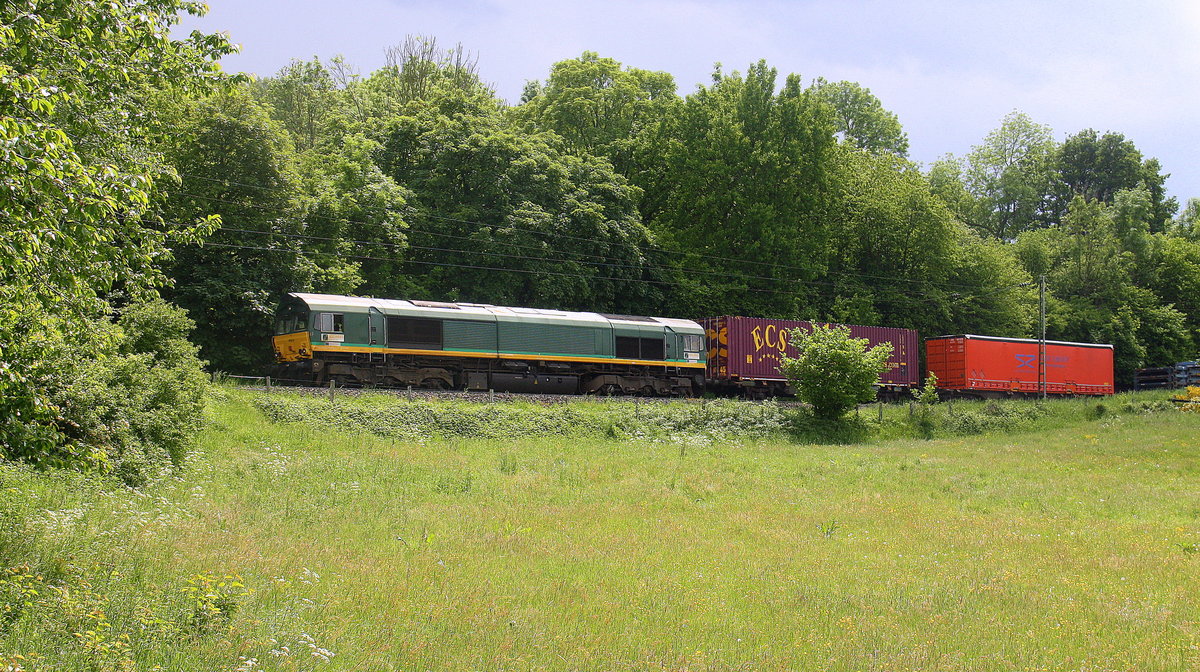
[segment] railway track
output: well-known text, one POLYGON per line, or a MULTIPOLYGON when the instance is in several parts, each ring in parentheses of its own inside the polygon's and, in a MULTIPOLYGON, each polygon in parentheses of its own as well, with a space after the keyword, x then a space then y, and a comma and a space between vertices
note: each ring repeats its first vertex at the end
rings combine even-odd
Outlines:
MULTIPOLYGON (((448 400, 484 403, 500 403, 523 402, 548 405, 584 402, 636 403, 641 404, 676 403, 705 404, 713 400, 701 398, 633 396, 573 395, 475 391, 437 390, 418 388, 320 387, 309 385, 289 384, 287 380, 280 384, 273 380, 269 386, 263 377, 237 376, 226 376, 241 381, 240 388, 265 392, 292 391, 311 396, 356 397, 365 394, 383 394, 403 399, 422 400, 448 400)), ((795 400, 778 400, 781 405, 800 404, 795 400)))

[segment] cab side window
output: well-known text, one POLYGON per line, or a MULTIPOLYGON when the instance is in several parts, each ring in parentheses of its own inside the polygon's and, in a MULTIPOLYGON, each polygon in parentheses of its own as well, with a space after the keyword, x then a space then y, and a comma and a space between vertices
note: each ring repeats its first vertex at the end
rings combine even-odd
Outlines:
POLYGON ((344 333, 344 315, 339 313, 317 313, 316 329, 323 332, 344 333))

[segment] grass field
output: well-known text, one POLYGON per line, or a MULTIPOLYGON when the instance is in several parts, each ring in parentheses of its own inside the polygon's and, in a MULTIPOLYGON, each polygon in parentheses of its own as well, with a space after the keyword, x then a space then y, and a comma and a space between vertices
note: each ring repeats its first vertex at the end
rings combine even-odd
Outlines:
MULTIPOLYGON (((138 492, 67 474, 37 474, 10 465, 0 467, 0 559, 9 567, 0 586, 0 669, 331 670, 1193 670, 1200 665, 1200 417, 1133 400, 1057 402, 1038 415, 959 405, 958 416, 1017 417, 1008 431, 977 435, 979 421, 941 419, 950 438, 896 439, 907 410, 892 407, 868 443, 816 445, 798 442, 796 426, 736 441, 720 408, 704 410, 710 432, 633 405, 583 406, 556 421, 578 423, 587 433, 527 420, 543 411, 521 406, 510 437, 480 421, 452 423, 428 410, 433 436, 388 429, 419 411, 379 397, 343 402, 345 413, 296 422, 317 399, 266 400, 247 391, 223 390, 211 406, 212 419, 186 472, 138 492), (372 433, 340 430, 348 418, 375 422, 372 433)), ((756 412, 748 427, 768 427, 777 410, 756 412)), ((506 410, 482 405, 480 412, 509 420, 506 410)))

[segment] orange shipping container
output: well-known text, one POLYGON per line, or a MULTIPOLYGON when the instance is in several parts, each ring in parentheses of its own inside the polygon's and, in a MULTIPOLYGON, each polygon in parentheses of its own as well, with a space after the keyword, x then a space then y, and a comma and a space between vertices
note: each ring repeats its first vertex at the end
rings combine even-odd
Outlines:
MULTIPOLYGON (((937 376, 939 389, 987 393, 1040 393, 1039 368, 1039 340, 971 335, 956 335, 926 339, 926 369, 937 376)), ((1095 344, 1046 341, 1045 366, 1046 393, 1052 394, 1091 395, 1111 395, 1114 391, 1113 346, 1108 344, 1095 344)))

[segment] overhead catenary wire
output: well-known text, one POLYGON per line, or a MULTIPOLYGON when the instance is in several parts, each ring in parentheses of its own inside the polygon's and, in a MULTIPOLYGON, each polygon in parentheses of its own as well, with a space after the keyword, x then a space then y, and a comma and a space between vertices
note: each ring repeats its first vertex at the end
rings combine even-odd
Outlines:
MULTIPOLYGON (((470 250, 424 246, 407 244, 388 243, 379 241, 365 241, 269 231, 260 231, 227 227, 217 227, 221 231, 268 235, 299 239, 319 240, 389 247, 401 249, 414 249, 465 254, 474 254, 548 263, 581 263, 575 259, 537 257, 485 250, 470 250)), ((688 269, 688 274, 696 274, 728 277, 733 279, 777 281, 777 278, 692 269, 688 269)), ((672 270, 658 267, 644 265, 597 262, 585 262, 590 265, 594 265, 639 270, 651 269, 672 270)), ((817 281, 789 280, 789 282, 825 286, 837 286, 836 283, 817 281)), ((410 259, 396 259, 399 263, 416 262, 410 259)), ((612 278, 626 280, 637 280, 637 278, 612 278)))
MULTIPOLYGON (((554 263, 580 263, 580 260, 536 257, 484 250, 466 250, 409 244, 389 243, 382 241, 363 241, 270 231, 266 231, 228 227, 218 227, 218 230, 224 230, 255 234, 272 235, 302 239, 306 238, 339 242, 349 242, 358 244, 395 247, 401 249, 420 249, 424 250, 466 254, 473 254, 554 263)), ((687 269, 688 274, 725 277, 737 280, 759 280, 773 282, 779 282, 781 278, 697 269, 687 269)), ((651 264, 629 264, 605 262, 585 262, 594 265, 647 270, 672 271, 679 269, 651 264)), ((787 278, 785 282, 820 287, 839 287, 838 283, 824 281, 787 278)), ((257 206, 181 192, 181 195, 243 207, 257 208, 257 206)), ((544 252, 544 248, 519 245, 506 242, 502 244, 544 252)), ((610 259, 614 258, 594 255, 580 254, 588 258, 610 259)), ((463 236, 450 236, 479 243, 477 239, 463 236)), ((347 220, 338 220, 370 226, 370 223, 347 220)), ((287 221, 302 222, 301 218, 280 218, 287 221)), ((683 283, 669 283, 678 286, 684 286, 683 283)), ((437 232, 429 232, 435 235, 444 235, 437 232)), ((622 279, 631 282, 631 277, 622 279)))
MULTIPOLYGON (((547 275, 559 277, 571 277, 589 280, 605 280, 618 282, 650 284, 686 288, 687 284, 676 281, 576 273, 538 269, 526 269, 498 266, 489 266, 441 261, 433 261, 346 254, 339 252, 329 252, 314 250, 299 250, 291 248, 257 246, 215 242, 206 240, 200 244, 205 247, 212 247, 288 253, 307 258, 332 257, 342 259, 394 262, 405 264, 517 273, 532 275, 547 275)), ((783 289, 743 287, 738 291, 792 296, 793 292, 783 289)), ((963 300, 967 300, 1026 286, 1030 283, 1021 283, 978 295, 969 295, 949 294, 963 300)), ((311 237, 300 234, 282 234, 275 232, 266 232, 254 231, 254 233, 270 234, 301 239, 311 237)), ((810 281, 808 284, 836 287, 836 283, 810 281)), ((547 261, 537 257, 521 257, 532 261, 547 261)), ((341 240, 321 237, 324 240, 341 240)), ((926 296, 930 294, 917 292, 926 296)))
MULTIPOLYGON (((770 262, 721 256, 691 251, 670 250, 652 245, 644 245, 636 248, 643 251, 751 265, 757 265, 809 273, 811 269, 770 262)), ((850 273, 826 270, 825 275, 834 275, 860 280, 879 280, 919 284, 929 287, 938 287, 971 290, 971 286, 946 283, 925 279, 915 279, 893 276, 878 276, 860 273, 850 273)), ((229 185, 233 185, 263 190, 291 192, 287 187, 259 185, 222 178, 217 178, 180 171, 164 171, 159 174, 192 178, 229 185)), ((585 242, 600 243, 610 242, 595 238, 576 236, 562 232, 544 231, 506 225, 506 229, 585 242)), ((477 221, 450 217, 424 212, 422 216, 432 219, 495 228, 495 225, 477 221)), ((267 208, 206 196, 181 192, 181 194, 194 198, 269 211, 267 208)), ((443 232, 423 230, 406 223, 408 230, 433 235, 463 238, 469 240, 476 240, 468 237, 452 236, 443 232)), ((838 287, 837 283, 828 283, 817 281, 804 281, 787 277, 786 282, 838 287)), ((358 220, 346 219, 342 220, 317 216, 327 221, 340 221, 368 226, 375 224, 358 220)), ((595 255, 578 255, 604 259, 613 258, 595 255)), ((672 270, 661 266, 647 266, 661 270, 672 270)), ((282 218, 292 221, 305 221, 300 218, 282 218)), ((1007 291, 1020 285, 1000 288, 1007 291)), ((695 269, 688 269, 688 273, 697 273, 695 269)), ((781 278, 766 278, 777 282, 781 278)), ((929 295, 928 291, 915 293, 929 295)), ((956 294, 962 298, 974 298, 956 294)), ((729 277, 740 277, 730 273, 729 277)), ((513 247, 517 244, 504 243, 513 247)))
MULTIPOLYGON (((362 255, 352 255, 314 251, 298 250, 289 248, 242 245, 204 241, 200 246, 285 253, 307 258, 329 256, 345 259, 384 261, 401 261, 405 263, 444 267, 539 275, 546 275, 587 279, 594 279, 675 286, 683 286, 682 283, 670 281, 639 278, 627 278, 535 269, 521 269, 506 267, 496 267, 446 262, 415 260, 408 259, 400 260, 362 255)), ((760 293, 791 294, 785 290, 764 288, 742 288, 741 291, 760 293)))
MULTIPOLYGON (((693 251, 672 250, 652 245, 637 246, 639 250, 679 256, 770 267, 785 270, 808 272, 812 269, 784 264, 716 255, 693 251)), ((891 282, 900 282, 959 289, 973 289, 969 286, 928 280, 833 271, 827 271, 825 275, 836 275, 862 280, 883 280, 891 282)), ((530 229, 504 224, 504 229, 582 242, 605 243, 610 242, 593 237, 579 236, 562 232, 530 229)), ((291 191, 283 187, 257 185, 220 178, 215 178, 180 172, 179 175, 213 182, 271 191, 291 191)), ((435 220, 474 225, 482 227, 499 228, 495 224, 460 218, 449 217, 423 211, 420 216, 435 220)), ((267 211, 268 208, 213 197, 181 192, 185 196, 267 211)), ((453 237, 443 232, 425 230, 406 222, 407 230, 430 235, 453 237)), ((317 217, 329 221, 341 221, 368 226, 373 223, 349 219, 339 220, 333 218, 317 217)), ((292 218, 294 222, 300 219, 292 218)))

